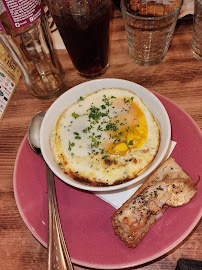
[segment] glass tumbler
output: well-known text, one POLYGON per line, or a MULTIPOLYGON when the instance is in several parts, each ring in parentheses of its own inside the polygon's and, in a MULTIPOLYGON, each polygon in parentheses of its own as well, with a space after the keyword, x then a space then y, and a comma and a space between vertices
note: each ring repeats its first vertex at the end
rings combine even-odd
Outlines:
POLYGON ((183 0, 166 1, 156 0, 121 0, 121 8, 123 17, 125 24, 125 28, 128 41, 129 49, 130 54, 137 64, 147 66, 156 64, 161 62, 165 56, 167 52, 177 21, 183 2, 183 0))
POLYGON ((110 0, 46 0, 47 5, 55 23, 58 29, 74 66, 80 75, 86 77, 93 77, 104 73, 108 66, 109 46, 109 33, 110 11, 110 0))

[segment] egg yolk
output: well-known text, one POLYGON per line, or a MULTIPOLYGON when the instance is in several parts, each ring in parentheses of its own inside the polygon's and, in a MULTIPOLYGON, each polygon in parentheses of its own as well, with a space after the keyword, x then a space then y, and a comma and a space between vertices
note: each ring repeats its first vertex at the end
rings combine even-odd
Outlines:
POLYGON ((114 138, 114 142, 108 146, 106 150, 107 150, 109 154, 114 155, 125 155, 126 152, 131 149, 136 148, 136 149, 142 147, 146 141, 148 136, 148 129, 146 119, 144 113, 137 103, 131 102, 130 110, 127 112, 120 114, 116 119, 116 123, 118 122, 119 123, 118 128, 116 132, 110 133, 110 138, 114 138))
POLYGON ((142 123, 138 125, 137 126, 134 130, 133 130, 127 134, 127 144, 129 148, 139 148, 143 146, 147 138, 148 132, 146 123, 142 123))
POLYGON ((122 142, 118 144, 113 148, 115 150, 113 151, 122 152, 129 150, 128 149, 128 147, 126 143, 124 142, 122 142))

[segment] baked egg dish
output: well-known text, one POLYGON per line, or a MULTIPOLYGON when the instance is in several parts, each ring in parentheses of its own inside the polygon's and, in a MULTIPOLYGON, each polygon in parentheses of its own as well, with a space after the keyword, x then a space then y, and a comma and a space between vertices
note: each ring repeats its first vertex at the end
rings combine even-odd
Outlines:
POLYGON ((52 132, 50 139, 50 144, 52 153, 55 160, 63 172, 75 180, 91 186, 108 186, 115 185, 132 180, 145 170, 156 156, 160 142, 160 131, 157 123, 149 109, 137 95, 129 90, 116 88, 109 88, 100 90, 80 98, 66 109, 60 116, 52 132))

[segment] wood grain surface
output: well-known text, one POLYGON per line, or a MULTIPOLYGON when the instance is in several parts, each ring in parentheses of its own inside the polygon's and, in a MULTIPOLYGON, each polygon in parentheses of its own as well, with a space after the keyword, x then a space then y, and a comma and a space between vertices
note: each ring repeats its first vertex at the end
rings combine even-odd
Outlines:
MULTIPOLYGON (((3 119, 0 124, 0 270, 38 270, 47 269, 47 251, 32 235, 24 223, 18 211, 14 197, 13 186, 13 172, 16 155, 21 142, 27 131, 28 125, 35 112, 47 110, 54 100, 40 100, 35 98, 29 94, 22 79, 21 79, 10 102, 3 119)), ((150 90, 155 91, 171 99, 188 113, 202 130, 202 63, 193 58, 191 50, 192 34, 192 19, 187 19, 179 20, 175 30, 169 50, 163 62, 157 65, 150 67, 138 66, 130 57, 127 44, 123 21, 119 10, 116 10, 111 20, 110 43, 110 64, 107 71, 101 78, 117 78, 129 80, 137 83, 145 87, 150 90)), ((178 258, 185 258, 202 260, 202 224, 200 221, 191 234, 178 246, 162 257, 145 265, 140 266, 132 269, 156 270, 175 269, 178 258)), ((67 74, 69 82, 69 88, 87 80, 79 76, 72 65, 67 52, 62 50, 57 52, 67 74)), ((75 266, 75 270, 80 270, 85 269, 80 266, 75 266)))

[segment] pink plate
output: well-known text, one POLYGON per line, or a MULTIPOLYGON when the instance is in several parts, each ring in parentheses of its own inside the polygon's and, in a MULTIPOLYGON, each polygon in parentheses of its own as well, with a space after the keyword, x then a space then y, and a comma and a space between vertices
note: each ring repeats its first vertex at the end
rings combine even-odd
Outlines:
MULTIPOLYGON (((170 208, 157 223, 153 226, 140 244, 134 250, 127 247, 115 236, 111 226, 110 217, 115 211, 113 207, 90 192, 82 191, 67 185, 62 181, 55 177, 56 190, 60 215, 65 238, 71 258, 74 263, 88 267, 107 269, 124 268, 139 265, 148 262, 157 258, 168 252, 181 242, 193 229, 200 219, 202 212, 201 196, 202 192, 202 181, 199 182, 196 196, 186 205, 174 209, 170 208)), ((14 189, 15 197, 19 211, 26 225, 39 242, 47 247, 48 231, 48 216, 46 187, 45 166, 43 160, 34 153, 30 148, 27 141, 26 135, 17 154, 14 173, 14 189)), ((172 129, 172 140, 178 142, 172 155, 185 171, 195 180, 200 174, 202 177, 202 133, 191 117, 170 100, 156 93, 155 94, 165 106, 171 121, 172 129)))

